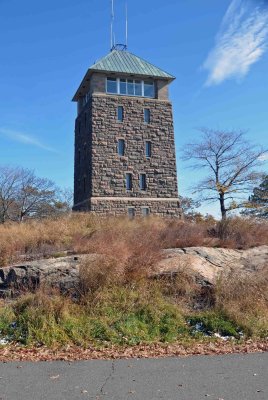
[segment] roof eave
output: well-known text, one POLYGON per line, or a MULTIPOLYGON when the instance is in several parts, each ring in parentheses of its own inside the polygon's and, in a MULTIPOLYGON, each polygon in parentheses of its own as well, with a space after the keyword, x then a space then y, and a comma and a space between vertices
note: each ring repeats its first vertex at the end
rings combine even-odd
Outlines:
POLYGON ((81 91, 84 87, 85 86, 85 82, 86 82, 88 78, 89 80, 91 73, 90 75, 91 70, 89 69, 88 69, 78 88, 75 94, 72 99, 73 102, 79 101, 78 100, 80 96, 81 91))

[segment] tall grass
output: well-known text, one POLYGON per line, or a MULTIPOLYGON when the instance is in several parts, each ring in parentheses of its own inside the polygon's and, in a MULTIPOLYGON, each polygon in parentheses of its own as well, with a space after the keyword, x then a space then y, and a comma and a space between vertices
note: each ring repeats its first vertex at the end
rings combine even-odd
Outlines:
POLYGON ((239 273, 231 273, 221 276, 218 281, 215 290, 215 308, 226 315, 238 324, 245 333, 249 336, 259 335, 267 339, 268 335, 268 264, 260 270, 250 274, 241 276, 239 273))
POLYGON ((106 257, 120 259, 122 263, 127 264, 127 268, 134 273, 137 264, 141 269, 143 264, 147 266, 153 264, 158 257, 162 248, 201 246, 212 246, 234 248, 247 248, 260 245, 268 244, 268 222, 259 222, 254 220, 238 218, 233 218, 223 222, 216 222, 209 220, 198 223, 186 221, 165 220, 160 218, 151 218, 130 220, 126 218, 101 218, 91 214, 76 213, 68 216, 64 216, 56 219, 48 219, 40 221, 28 221, 24 223, 8 223, 0 226, 0 267, 26 258, 47 257, 69 250, 79 253, 97 253, 102 254, 106 257))
POLYGON ((5 337, 13 341, 28 345, 58 347, 69 344, 81 346, 96 345, 105 346, 114 345, 134 345, 144 343, 170 343, 175 342, 188 343, 205 340, 213 340, 214 334, 233 337, 241 341, 250 338, 256 339, 268 337, 268 292, 267 267, 248 277, 223 275, 210 293, 210 301, 200 303, 201 288, 185 273, 174 278, 156 281, 144 278, 137 281, 136 277, 127 282, 105 279, 94 286, 84 287, 83 295, 75 300, 62 296, 55 291, 41 288, 38 292, 25 295, 10 304, 0 306, 0 338, 5 337))
POLYGON ((15 341, 33 345, 61 346, 67 344, 85 345, 92 344, 130 344, 198 340, 214 333, 227 334, 238 338, 242 330, 244 337, 268 338, 268 266, 247 276, 235 274, 221 276, 215 287, 203 287, 197 282, 188 265, 182 265, 175 277, 164 276, 156 281, 151 278, 155 266, 162 256, 164 248, 196 246, 222 246, 232 248, 246 248, 258 245, 268 244, 268 223, 235 218, 222 222, 207 221, 198 223, 151 218, 130 220, 123 218, 99 218, 91 214, 75 214, 53 220, 31 221, 20 224, 6 224, 0 226, 0 266, 26 258, 48 257, 67 250, 92 255, 85 258, 80 270, 80 287, 75 298, 64 297, 51 289, 41 289, 35 293, 25 294, 11 304, 0 303, 0 337, 7 337, 15 341), (196 332, 195 327, 197 323, 202 327, 201 332, 196 332))

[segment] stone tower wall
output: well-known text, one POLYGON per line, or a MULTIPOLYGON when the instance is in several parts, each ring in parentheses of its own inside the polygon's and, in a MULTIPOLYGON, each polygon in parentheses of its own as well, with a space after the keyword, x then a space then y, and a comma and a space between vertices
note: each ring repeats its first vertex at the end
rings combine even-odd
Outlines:
POLYGON ((75 183, 74 210, 90 210, 101 214, 126 215, 129 208, 135 208, 135 215, 141 215, 143 208, 148 207, 151 214, 175 216, 181 216, 178 200, 176 164, 172 107, 168 99, 167 83, 160 81, 156 83, 158 98, 156 99, 111 95, 103 94, 105 78, 103 74, 93 74, 91 81, 91 97, 80 113, 76 120, 75 135, 75 183), (125 139, 125 156, 118 156, 118 139, 125 139), (146 191, 140 190, 139 185, 139 175, 142 173, 146 174, 146 191), (131 191, 126 190, 126 173, 132 173, 133 188, 131 191), (152 153, 150 158, 146 158, 145 151, 145 141, 151 141, 152 153), (117 118, 117 106, 122 106, 124 110, 124 122, 119 122, 117 118), (144 108, 149 108, 151 116, 149 125, 144 122, 144 108))
POLYGON ((150 100, 142 98, 132 98, 113 96, 92 96, 92 196, 104 196, 155 197, 177 197, 177 182, 172 109, 170 103, 157 100, 150 100), (133 181, 133 191, 126 191, 125 176, 128 172, 132 173, 133 181), (119 157, 117 148, 118 139, 125 139, 125 157, 119 157), (139 189, 139 177, 140 173, 146 173, 147 189, 143 191, 139 189), (151 141, 152 151, 151 159, 145 157, 145 141, 151 141), (124 110, 124 122, 117 122, 117 108, 120 104, 124 110), (144 108, 150 109, 152 121, 148 124, 144 123, 144 108))

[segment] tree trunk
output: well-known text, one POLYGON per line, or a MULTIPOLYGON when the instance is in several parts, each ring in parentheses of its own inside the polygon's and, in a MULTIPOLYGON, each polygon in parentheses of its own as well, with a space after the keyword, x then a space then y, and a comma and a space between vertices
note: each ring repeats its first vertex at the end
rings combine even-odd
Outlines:
POLYGON ((224 193, 220 193, 220 198, 219 196, 220 204, 221 212, 222 220, 226 220, 226 215, 227 211, 225 207, 225 204, 224 193))

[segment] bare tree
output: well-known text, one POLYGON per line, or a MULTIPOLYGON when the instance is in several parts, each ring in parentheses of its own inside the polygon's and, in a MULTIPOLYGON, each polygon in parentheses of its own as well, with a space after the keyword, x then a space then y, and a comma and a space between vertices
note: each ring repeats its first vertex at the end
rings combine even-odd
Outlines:
POLYGON ((20 171, 18 168, 4 167, 0 167, 0 222, 3 223, 8 219, 10 219, 11 215, 16 203, 16 199, 18 195, 20 183, 20 171))
POLYGON ((266 152, 266 150, 253 145, 244 138, 245 131, 224 131, 201 128, 202 138, 199 143, 190 143, 185 146, 183 158, 186 161, 193 161, 191 167, 195 169, 203 169, 208 171, 207 177, 201 181, 195 187, 195 192, 199 192, 201 201, 219 201, 222 219, 226 219, 227 212, 237 208, 242 207, 245 194, 250 192, 255 185, 259 183, 263 174, 254 169, 262 163, 261 158, 266 152))
POLYGON ((35 218, 41 218, 58 215, 70 211, 70 194, 66 191, 62 191, 56 187, 54 183, 49 179, 37 177, 33 171, 21 168, 0 167, 0 222, 4 223, 6 220, 10 220, 22 222, 24 219, 35 218))
POLYGON ((179 197, 180 205, 182 209, 183 213, 186 218, 186 219, 190 218, 195 215, 196 211, 197 208, 200 207, 200 202, 193 199, 189 197, 185 197, 180 195, 179 197))
POLYGON ((68 188, 64 188, 59 191, 59 200, 61 203, 61 208, 65 208, 65 212, 71 212, 73 205, 73 195, 74 197, 73 191, 71 188, 67 187, 68 188))
POLYGON ((52 212, 54 207, 56 193, 56 189, 55 184, 51 181, 45 178, 40 178, 35 175, 33 171, 25 169, 21 169, 20 186, 18 195, 16 199, 17 211, 17 220, 22 221, 26 218, 41 218, 49 216, 52 212))

